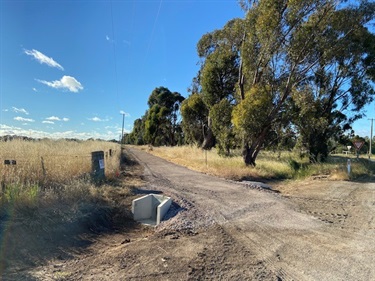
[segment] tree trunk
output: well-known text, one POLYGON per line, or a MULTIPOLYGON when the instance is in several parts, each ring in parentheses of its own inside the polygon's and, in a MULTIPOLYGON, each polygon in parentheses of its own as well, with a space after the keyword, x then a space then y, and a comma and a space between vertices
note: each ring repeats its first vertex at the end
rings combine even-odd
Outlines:
POLYGON ((250 148, 248 144, 249 143, 245 143, 242 153, 244 162, 246 165, 247 166, 251 166, 255 167, 256 165, 255 161, 258 153, 256 151, 252 146, 250 148))
POLYGON ((209 127, 207 131, 205 137, 204 135, 204 140, 202 146, 203 149, 208 150, 214 147, 216 141, 212 131, 210 127, 209 127))
POLYGON ((203 149, 208 150, 214 147, 216 142, 216 140, 211 128, 211 118, 208 118, 208 121, 207 130, 204 135, 204 140, 202 146, 203 149))
POLYGON ((327 159, 329 151, 328 146, 328 140, 326 135, 324 134, 316 134, 311 137, 309 143, 309 159, 310 163, 314 163, 325 162, 327 159))

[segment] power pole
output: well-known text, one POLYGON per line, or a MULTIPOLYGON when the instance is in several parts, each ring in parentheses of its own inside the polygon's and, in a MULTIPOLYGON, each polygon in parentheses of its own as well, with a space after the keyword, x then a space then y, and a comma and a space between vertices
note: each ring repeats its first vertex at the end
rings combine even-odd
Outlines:
POLYGON ((370 136, 369 151, 369 158, 371 157, 372 151, 372 146, 373 130, 373 124, 374 118, 371 118, 367 120, 371 120, 371 125, 370 136))
POLYGON ((122 127, 121 142, 121 144, 123 144, 124 132, 124 125, 125 113, 122 113, 123 116, 122 127))

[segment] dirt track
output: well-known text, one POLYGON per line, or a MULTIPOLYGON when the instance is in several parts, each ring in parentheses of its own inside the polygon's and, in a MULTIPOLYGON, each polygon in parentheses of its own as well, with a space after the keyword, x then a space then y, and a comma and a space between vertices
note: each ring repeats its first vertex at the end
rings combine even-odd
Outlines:
POLYGON ((272 186, 281 193, 261 189, 255 186, 232 182, 201 174, 173 164, 144 152, 130 148, 130 153, 144 166, 145 192, 149 190, 160 191, 172 197, 176 203, 170 218, 155 229, 140 228, 128 233, 117 233, 101 236, 83 253, 72 254, 74 258, 61 261, 52 261, 49 265, 36 268, 32 273, 36 280, 375 280, 375 183, 365 183, 321 181, 305 182, 301 184, 272 186))

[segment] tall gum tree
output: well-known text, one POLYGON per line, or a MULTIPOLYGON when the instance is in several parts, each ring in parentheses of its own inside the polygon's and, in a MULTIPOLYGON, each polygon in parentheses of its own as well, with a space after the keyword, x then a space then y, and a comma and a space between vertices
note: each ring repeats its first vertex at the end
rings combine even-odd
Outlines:
POLYGON ((207 119, 207 127, 205 131, 204 141, 202 145, 203 149, 211 149, 217 141, 221 147, 227 147, 228 141, 222 138, 226 136, 228 137, 232 134, 222 134, 216 129, 220 127, 220 120, 211 117, 217 116, 218 106, 225 99, 231 107, 235 103, 236 86, 238 78, 239 64, 239 59, 238 46, 240 43, 237 34, 235 33, 241 20, 235 19, 228 22, 223 29, 213 31, 202 36, 197 45, 198 54, 201 60, 201 68, 199 72, 199 81, 201 88, 200 95, 209 112, 207 119), (216 112, 211 112, 214 107, 216 112))
MULTIPOLYGON (((308 87, 313 98, 321 102, 326 114, 324 120, 328 124, 321 126, 323 129, 332 123, 336 107, 340 104, 346 110, 359 111, 366 104, 372 100, 374 75, 374 36, 368 29, 366 25, 374 19, 374 3, 362 0, 358 6, 343 6, 340 1, 303 0, 264 0, 260 1, 240 1, 249 8, 243 22, 244 30, 243 39, 240 50, 241 59, 238 86, 240 92, 237 104, 233 111, 233 120, 237 130, 243 133, 243 158, 246 165, 254 165, 259 152, 263 147, 273 125, 280 120, 280 114, 286 110, 287 103, 291 101, 293 92, 304 92, 308 87), (268 102, 262 106, 256 102, 257 98, 268 102), (249 120, 255 120, 256 126, 249 120)), ((328 131, 321 134, 326 140, 329 136, 328 131)))
POLYGON ((178 113, 179 115, 180 105, 185 98, 176 92, 172 92, 168 89, 164 87, 159 87, 154 89, 149 97, 148 104, 150 108, 146 113, 144 129, 144 138, 147 143, 154 145, 176 145, 177 141, 176 135, 179 130, 178 113))

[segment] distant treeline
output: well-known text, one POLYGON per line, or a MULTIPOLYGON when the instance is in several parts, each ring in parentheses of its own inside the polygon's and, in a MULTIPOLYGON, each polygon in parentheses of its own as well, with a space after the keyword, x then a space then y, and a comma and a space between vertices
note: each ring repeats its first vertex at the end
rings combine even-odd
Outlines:
MULTIPOLYGON (((11 135, 3 135, 5 136, 0 136, 0 141, 4 141, 4 142, 16 140, 29 141, 36 141, 51 140, 48 138, 33 138, 25 136, 11 135)), ((119 141, 114 139, 110 140, 106 140, 90 138, 86 140, 79 139, 75 138, 62 138, 61 140, 69 141, 74 142, 93 141, 99 141, 108 142, 119 143, 119 141)))

